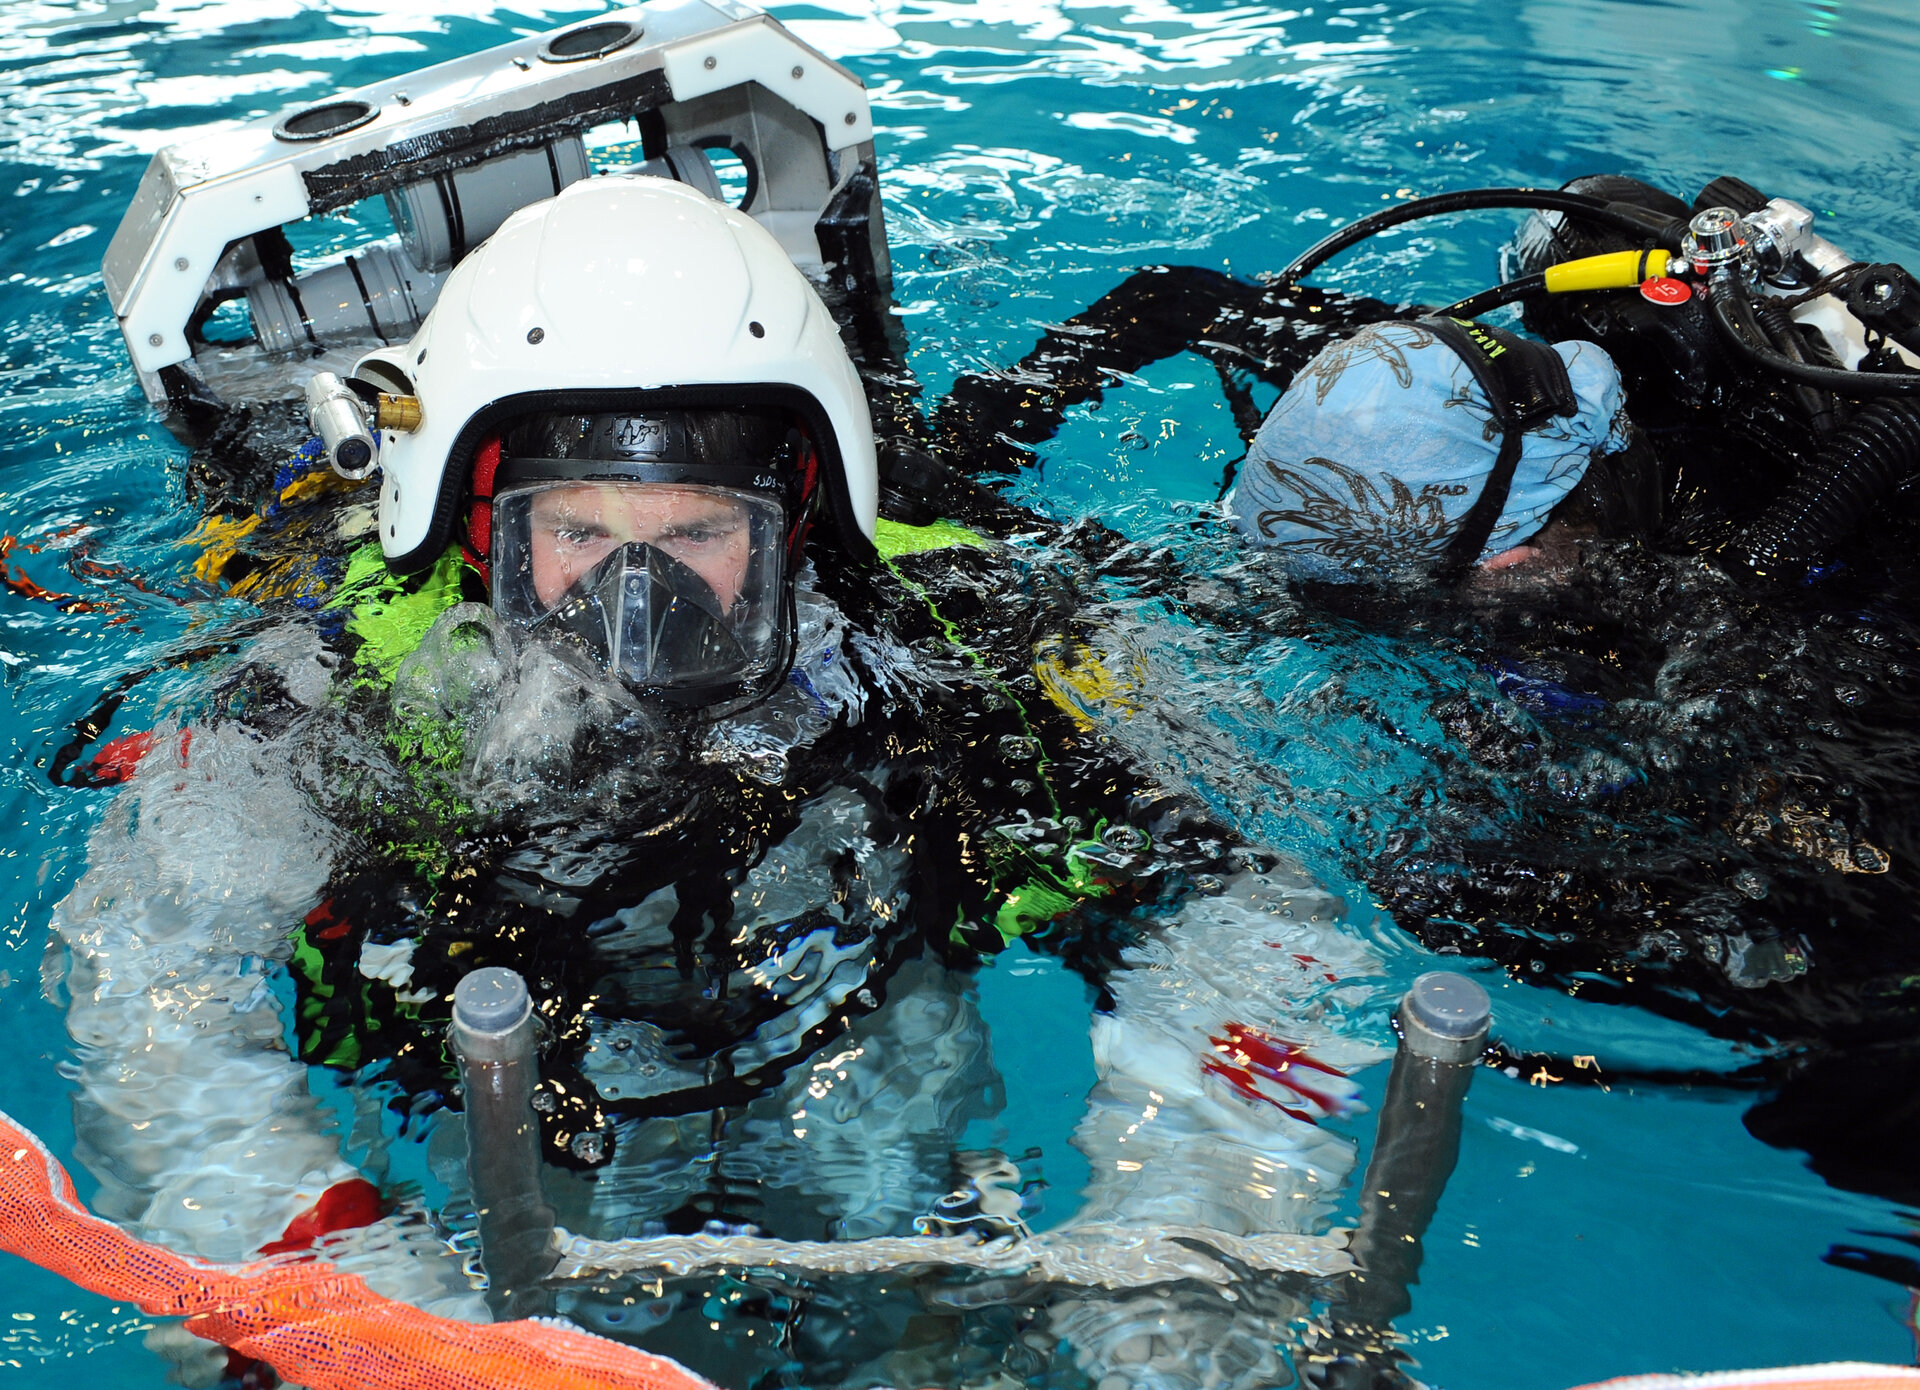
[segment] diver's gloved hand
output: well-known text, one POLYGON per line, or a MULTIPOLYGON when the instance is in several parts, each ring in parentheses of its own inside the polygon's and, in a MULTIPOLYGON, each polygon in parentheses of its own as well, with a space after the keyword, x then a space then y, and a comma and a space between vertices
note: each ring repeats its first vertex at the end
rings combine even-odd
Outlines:
MULTIPOLYGON (((226 1347, 197 1336, 188 1330, 184 1319, 167 1319, 161 1321, 146 1334, 142 1344, 168 1363, 167 1381, 191 1390, 209 1390, 232 1383, 236 1378, 232 1368, 236 1358, 226 1347)), ((279 1380, 263 1362, 251 1361, 237 1379, 243 1390, 256 1390, 271 1386, 286 1390, 303 1390, 298 1386, 279 1380)))
POLYGON ((999 495, 915 443, 895 439, 880 441, 880 514, 888 520, 915 526, 928 525, 941 518, 978 518, 1009 510, 1006 503, 999 495))
POLYGON ((196 1336, 188 1331, 184 1319, 168 1319, 158 1323, 144 1336, 143 1345, 168 1363, 167 1381, 193 1390, 209 1390, 220 1385, 226 1377, 229 1354, 225 1347, 196 1336))

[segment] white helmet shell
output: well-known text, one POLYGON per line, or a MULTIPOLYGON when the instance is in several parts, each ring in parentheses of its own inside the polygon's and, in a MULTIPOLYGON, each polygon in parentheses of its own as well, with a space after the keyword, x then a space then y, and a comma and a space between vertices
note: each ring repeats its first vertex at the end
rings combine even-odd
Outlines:
POLYGON ((822 491, 845 544, 870 546, 877 509, 878 477, 872 426, 863 388, 829 311, 772 236, 750 218, 683 184, 642 175, 588 178, 516 213, 454 269, 420 331, 406 347, 368 354, 357 374, 377 383, 403 372, 421 403, 422 423, 414 433, 383 432, 378 446, 383 480, 379 511, 380 540, 389 567, 406 574, 431 566, 453 537, 475 451, 491 423, 528 411, 560 409, 592 392, 660 393, 646 399, 657 407, 789 404, 810 420, 822 458, 822 491))

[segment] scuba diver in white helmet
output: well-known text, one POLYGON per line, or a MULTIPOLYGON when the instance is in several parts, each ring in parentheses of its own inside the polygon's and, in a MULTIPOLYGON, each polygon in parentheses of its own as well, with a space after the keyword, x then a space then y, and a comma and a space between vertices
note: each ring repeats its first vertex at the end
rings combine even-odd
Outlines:
MULTIPOLYGON (((88 872, 55 914, 72 956, 70 1025, 79 1046, 78 1153, 101 1180, 101 1209, 145 1236, 212 1259, 308 1246, 428 1309, 481 1318, 483 1302, 417 1202, 378 1188, 412 1162, 391 1128, 445 1108, 452 1085, 440 1039, 453 986, 474 967, 508 964, 526 977, 548 1038, 535 1106, 550 1170, 549 1196, 569 1231, 614 1237, 750 1226, 789 1239, 1020 1229, 1001 1160, 958 1153, 968 1123, 993 1115, 998 1082, 965 969, 1022 938, 1098 983, 1094 1089, 1075 1138, 1095 1173, 1075 1226, 1142 1261, 1142 1237, 1309 1233, 1330 1214, 1354 1151, 1319 1122, 1353 1107, 1351 1071, 1383 1053, 1324 1018, 1321 1004, 1379 968, 1325 892, 1139 773, 1068 698, 1115 684, 1076 644, 1071 618, 1007 596, 1043 580, 963 526, 883 522, 868 400, 832 316, 771 236, 752 220, 687 187, 646 176, 588 179, 517 213, 455 268, 414 340, 363 360, 357 390, 412 398, 417 428, 381 431, 377 564, 358 551, 319 615, 267 627, 179 735, 155 739, 92 842, 88 872), (300 1061, 356 1072, 347 1138, 333 1136, 300 1061)), ((1131 1270, 1140 1294, 1059 1292, 1027 1317, 1087 1374, 1162 1386, 1269 1384, 1283 1373, 1272 1330, 1305 1311, 1298 1296, 1249 1277, 1240 1302, 1157 1283, 1149 1262, 1131 1270)), ((881 1300, 807 1327, 859 1330, 819 1356, 853 1382, 896 1353, 897 1329, 881 1300)), ((577 1292, 560 1309, 617 1335, 634 1299, 577 1292)), ((426 1148, 434 1175, 461 1191, 440 1128, 426 1148)))
POLYGON ((632 689, 700 708, 762 698, 784 677, 794 649, 792 589, 807 534, 822 507, 851 558, 869 560, 878 488, 874 445, 861 384, 832 319, 773 238, 727 223, 711 199, 681 184, 588 184, 498 232, 481 255, 464 260, 441 294, 449 309, 431 317, 404 354, 375 353, 367 366, 408 380, 422 403, 422 426, 382 442, 381 544, 389 566, 402 575, 432 566, 453 539, 465 545, 501 619, 534 631, 562 631, 632 689), (646 209, 645 258, 609 265, 603 247, 636 240, 620 221, 636 206, 646 209))

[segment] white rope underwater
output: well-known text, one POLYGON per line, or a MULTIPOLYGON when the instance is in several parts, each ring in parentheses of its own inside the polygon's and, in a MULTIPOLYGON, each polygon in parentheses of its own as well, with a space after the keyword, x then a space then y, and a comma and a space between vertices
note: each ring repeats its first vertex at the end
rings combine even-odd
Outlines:
POLYGON ((1290 1234, 1235 1235, 1209 1228, 1172 1226, 1155 1229, 1079 1223, 1023 1239, 1010 1237, 981 1241, 965 1236, 887 1237, 845 1242, 793 1242, 753 1236, 700 1234, 602 1241, 555 1230, 560 1259, 550 1278, 588 1279, 609 1274, 656 1273, 678 1278, 725 1267, 780 1267, 820 1274, 867 1274, 913 1266, 948 1265, 1007 1275, 1024 1274, 1030 1281, 1107 1288, 1139 1287, 1177 1280, 1196 1280, 1225 1287, 1235 1277, 1226 1260, 1250 1269, 1328 1276, 1353 1269, 1345 1231, 1321 1236, 1290 1234))

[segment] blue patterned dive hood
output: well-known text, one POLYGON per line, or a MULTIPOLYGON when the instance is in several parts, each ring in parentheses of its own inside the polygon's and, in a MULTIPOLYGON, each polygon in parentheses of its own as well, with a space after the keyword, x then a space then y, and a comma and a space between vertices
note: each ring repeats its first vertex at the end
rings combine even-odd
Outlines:
MULTIPOLYGON (((1296 573, 1317 578, 1346 579, 1434 564, 1441 558, 1495 469, 1505 432, 1473 367, 1430 326, 1412 321, 1371 325, 1325 349, 1304 367, 1263 423, 1241 467, 1231 506, 1236 526, 1252 543, 1281 550, 1296 573)), ((1525 429, 1507 497, 1477 558, 1499 553, 1533 536, 1553 508, 1579 483, 1593 457, 1627 446, 1624 390, 1612 360, 1594 343, 1570 341, 1551 346, 1565 366, 1575 408, 1525 429)))

